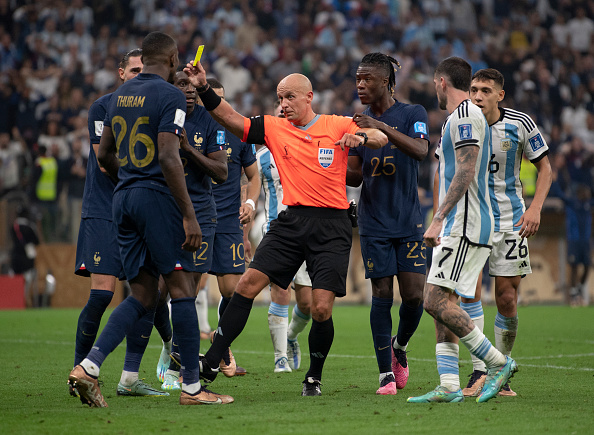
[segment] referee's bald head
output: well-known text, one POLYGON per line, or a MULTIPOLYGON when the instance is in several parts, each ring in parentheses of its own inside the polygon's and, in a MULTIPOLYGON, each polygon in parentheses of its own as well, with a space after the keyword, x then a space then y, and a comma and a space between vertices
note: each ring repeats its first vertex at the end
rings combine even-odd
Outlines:
POLYGON ((306 94, 313 91, 312 85, 310 81, 304 74, 294 73, 287 76, 280 81, 278 87, 281 87, 281 85, 299 92, 306 94))

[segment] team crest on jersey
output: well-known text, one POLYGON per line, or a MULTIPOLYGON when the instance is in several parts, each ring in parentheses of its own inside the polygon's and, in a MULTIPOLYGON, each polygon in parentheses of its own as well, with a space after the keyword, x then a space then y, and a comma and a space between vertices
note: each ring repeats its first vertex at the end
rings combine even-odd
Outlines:
POLYGON ((231 162, 232 160, 232 150, 230 147, 226 149, 227 156, 228 162, 231 162))
POLYGON ((319 148, 318 153, 318 160, 320 164, 323 168, 327 168, 332 164, 334 157, 334 149, 324 148, 319 148))
POLYGON ((370 259, 369 257, 366 263, 367 268, 369 272, 373 272, 374 267, 374 263, 371 261, 371 257, 370 259))
POLYGON ((536 135, 529 139, 529 142, 533 151, 536 151, 541 148, 545 146, 544 141, 540 133, 536 135))
POLYGON ((472 138, 472 128, 471 124, 462 124, 458 126, 459 128, 459 132, 460 138, 461 140, 470 139, 472 138))
POLYGON ((512 149, 512 143, 511 139, 502 139, 501 142, 500 146, 501 150, 502 151, 506 152, 512 149))
POLYGON ((200 148, 202 145, 204 139, 203 138, 198 136, 198 134, 197 132, 194 136, 195 147, 200 148))
POLYGON ((99 266, 101 259, 100 253, 99 252, 95 252, 93 259, 94 259, 94 264, 95 266, 99 266))

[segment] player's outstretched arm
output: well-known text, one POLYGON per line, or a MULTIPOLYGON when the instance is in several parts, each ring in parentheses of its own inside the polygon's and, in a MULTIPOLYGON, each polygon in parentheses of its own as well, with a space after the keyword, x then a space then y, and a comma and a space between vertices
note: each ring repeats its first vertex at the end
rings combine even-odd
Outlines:
POLYGON ((520 219, 518 224, 521 225, 520 236, 524 238, 530 237, 536 234, 539 228, 542 207, 547 196, 552 183, 552 170, 548 156, 544 156, 542 159, 534 163, 537 169, 538 175, 535 189, 535 193, 531 205, 520 219))
POLYGON ((100 167, 103 167, 110 177, 117 182, 118 178, 119 164, 116 154, 117 150, 115 139, 113 135, 111 127, 105 126, 103 132, 97 152, 97 157, 100 167))
POLYGON ((244 121, 245 117, 235 111, 228 102, 219 98, 218 103, 213 109, 205 99, 212 92, 207 83, 206 72, 199 61, 195 67, 192 63, 188 63, 183 71, 188 75, 190 81, 196 88, 206 108, 214 119, 236 136, 242 139, 244 131, 244 121))
POLYGON ((184 230, 187 236, 181 248, 188 251, 195 251, 200 247, 202 240, 202 235, 200 227, 197 221, 193 206, 187 190, 182 163, 179 154, 179 139, 174 133, 162 132, 158 134, 159 159, 159 163, 166 182, 182 214, 184 230))

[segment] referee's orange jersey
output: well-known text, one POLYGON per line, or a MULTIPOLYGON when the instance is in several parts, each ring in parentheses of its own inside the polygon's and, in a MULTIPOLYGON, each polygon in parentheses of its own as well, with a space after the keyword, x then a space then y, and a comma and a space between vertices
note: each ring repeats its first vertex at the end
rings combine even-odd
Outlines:
MULTIPOLYGON (((347 133, 353 134, 360 129, 351 118, 333 115, 317 115, 306 127, 296 127, 288 119, 265 115, 264 122, 265 145, 270 149, 276 163, 283 189, 283 204, 290 206, 298 205, 342 209, 348 209, 348 202, 346 196, 346 176, 349 147, 343 151, 339 145, 333 145, 347 133)), ((252 121, 247 117, 244 122, 243 141, 246 141, 252 121)))

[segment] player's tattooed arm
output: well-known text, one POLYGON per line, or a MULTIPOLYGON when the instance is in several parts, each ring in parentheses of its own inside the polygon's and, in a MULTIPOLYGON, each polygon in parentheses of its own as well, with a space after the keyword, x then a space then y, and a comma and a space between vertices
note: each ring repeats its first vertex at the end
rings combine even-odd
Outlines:
POLYGON ((424 235, 424 240, 427 246, 432 247, 437 247, 440 243, 440 235, 445 218, 464 195, 474 177, 475 171, 475 164, 478 157, 479 147, 468 145, 456 149, 455 151, 457 162, 457 168, 443 202, 435 212, 432 221, 424 235))
POLYGON ((472 145, 457 148, 455 151, 457 163, 457 168, 443 202, 439 207, 433 218, 443 221, 449 213, 460 200, 466 192, 475 175, 475 166, 479 151, 479 147, 472 145))

